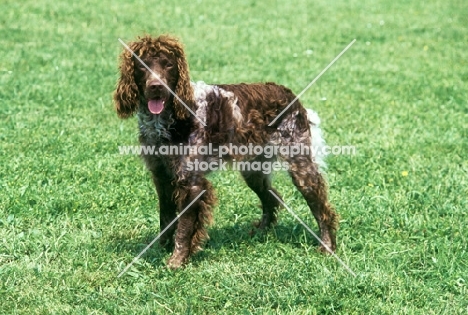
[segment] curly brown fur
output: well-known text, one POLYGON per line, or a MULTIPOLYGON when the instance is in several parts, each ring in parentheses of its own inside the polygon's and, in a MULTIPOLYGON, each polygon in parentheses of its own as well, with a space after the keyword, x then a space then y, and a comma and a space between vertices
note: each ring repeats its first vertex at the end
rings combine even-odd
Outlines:
MULTIPOLYGON (((156 57, 160 53, 164 54, 175 63, 175 68, 177 75, 177 84, 171 88, 185 104, 192 108, 194 107, 193 100, 193 90, 190 84, 189 70, 184 51, 182 46, 175 38, 168 36, 160 36, 155 39, 149 36, 145 36, 136 41, 129 44, 129 48, 147 64, 150 64, 150 59, 156 57)), ((139 96, 145 86, 140 85, 138 81, 143 79, 147 79, 151 74, 145 70, 141 71, 142 65, 134 57, 131 52, 125 49, 120 57, 120 64, 119 69, 121 74, 114 95, 114 103, 119 117, 124 118, 130 117, 138 110, 138 106, 140 102, 139 96), (146 78, 142 77, 142 73, 137 72, 146 72, 146 78)), ((179 100, 173 99, 173 106, 177 119, 186 119, 189 113, 180 102, 179 100)))
MULTIPOLYGON (((130 49, 135 52, 152 71, 148 71, 130 52, 124 50, 120 57, 120 75, 114 95, 115 108, 120 118, 127 118, 137 113, 140 133, 139 140, 142 145, 159 147, 163 145, 188 145, 196 147, 211 144, 215 147, 231 144, 235 146, 252 144, 261 146, 276 145, 312 144, 311 131, 312 122, 308 118, 308 114, 298 100, 272 125, 268 126, 295 97, 290 89, 273 83, 208 85, 202 82, 191 83, 186 58, 181 44, 169 35, 156 38, 145 36, 129 44, 130 49), (183 104, 171 94, 168 88, 178 95, 183 104), (196 113, 196 117, 192 115, 186 106, 196 113)), ((185 155, 142 155, 146 165, 150 172, 159 197, 161 231, 204 190, 207 190, 179 219, 176 227, 169 228, 159 241, 163 244, 174 244, 174 251, 168 262, 169 267, 178 268, 200 249, 202 244, 208 237, 206 227, 212 220, 212 208, 216 201, 212 186, 204 176, 208 172, 187 168, 195 160, 210 162, 218 159, 216 155, 200 155, 196 151, 185 155)), ((338 217, 328 201, 326 184, 318 167, 318 161, 312 155, 292 156, 280 154, 279 158, 290 164, 289 172, 295 185, 305 198, 320 228, 322 240, 333 251, 336 247, 336 233, 338 217)), ((263 216, 256 226, 262 230, 277 222, 277 213, 280 203, 271 195, 270 190, 279 195, 272 187, 270 177, 259 171, 242 171, 242 175, 248 185, 258 196, 262 204, 263 216)), ((266 162, 276 159, 253 155, 247 156, 233 151, 224 156, 226 160, 266 162)))

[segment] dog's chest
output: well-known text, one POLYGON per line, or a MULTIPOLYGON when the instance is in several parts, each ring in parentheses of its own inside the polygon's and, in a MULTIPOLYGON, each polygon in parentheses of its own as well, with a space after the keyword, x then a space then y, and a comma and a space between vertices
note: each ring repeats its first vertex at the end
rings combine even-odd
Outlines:
POLYGON ((163 142, 168 142, 172 141, 173 136, 171 132, 171 127, 174 123, 174 120, 170 116, 166 118, 159 115, 154 115, 142 113, 138 113, 138 120, 140 136, 141 139, 145 140, 144 142, 148 144, 159 144, 163 142))

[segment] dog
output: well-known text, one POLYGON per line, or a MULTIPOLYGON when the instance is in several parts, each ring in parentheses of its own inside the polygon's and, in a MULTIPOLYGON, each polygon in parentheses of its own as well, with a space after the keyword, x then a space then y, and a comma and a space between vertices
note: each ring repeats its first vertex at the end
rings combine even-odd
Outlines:
MULTIPOLYGON (((234 84, 222 84, 210 85, 203 82, 191 83, 187 61, 183 47, 176 38, 166 35, 155 38, 150 36, 141 37, 127 46, 135 55, 126 49, 120 54, 119 77, 113 97, 116 111, 120 118, 128 118, 136 114, 138 118, 140 145, 158 148, 173 145, 199 148, 210 145, 215 149, 229 148, 222 157, 224 162, 273 163, 278 156, 286 165, 293 182, 306 201, 319 226, 322 243, 319 249, 323 252, 335 251, 338 216, 328 201, 326 183, 322 171, 324 164, 322 155, 316 152, 294 155, 277 152, 276 156, 257 155, 252 153, 242 154, 232 148, 252 146, 259 147, 302 145, 316 147, 324 146, 319 126, 320 120, 314 111, 305 109, 289 88, 274 83, 234 84)), ((208 237, 206 228, 212 221, 212 208, 216 202, 212 186, 205 176, 208 171, 193 168, 195 162, 212 162, 217 160, 218 154, 202 154, 192 151, 186 154, 141 154, 151 175, 159 198, 161 232, 166 229, 159 240, 160 244, 173 248, 173 252, 167 263, 170 268, 176 269, 184 265, 192 255, 201 249, 202 244, 208 237), (176 225, 168 226, 184 210, 176 225)), ((241 173, 246 183, 259 196, 263 214, 255 226, 259 229, 265 229, 275 224, 281 203, 273 194, 280 195, 271 185, 270 175, 259 169, 242 169, 241 173)))

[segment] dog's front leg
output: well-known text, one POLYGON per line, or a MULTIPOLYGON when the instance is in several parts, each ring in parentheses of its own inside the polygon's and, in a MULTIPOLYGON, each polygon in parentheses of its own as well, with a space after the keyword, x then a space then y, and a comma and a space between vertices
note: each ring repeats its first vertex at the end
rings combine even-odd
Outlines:
POLYGON ((159 172, 156 171, 152 172, 154 182, 159 199, 160 229, 161 232, 167 228, 166 232, 162 235, 159 241, 160 245, 165 247, 168 249, 172 249, 174 242, 173 237, 176 229, 176 225, 168 226, 176 217, 177 206, 174 200, 174 196, 173 195, 175 187, 171 182, 171 177, 166 175, 163 170, 159 170, 159 172))
MULTIPOLYGON (((175 238, 175 242, 174 251, 172 255, 168 261, 168 267, 172 269, 176 269, 183 265, 187 260, 190 255, 190 241, 195 229, 195 222, 196 222, 198 202, 196 201, 184 213, 179 219, 176 233, 175 238)), ((190 198, 186 198, 182 203, 183 210, 190 202, 190 198)), ((196 194, 189 193, 188 196, 194 197, 196 194)))
POLYGON ((173 238, 176 227, 175 224, 168 226, 177 216, 177 205, 174 198, 175 185, 173 183, 175 176, 173 170, 167 165, 171 165, 171 161, 150 155, 144 155, 143 157, 151 173, 153 182, 158 196, 160 223, 160 231, 166 231, 162 235, 159 240, 160 245, 165 247, 168 249, 172 249, 174 242, 173 238))
POLYGON ((195 176, 190 179, 194 186, 181 186, 177 188, 176 193, 180 212, 186 208, 191 203, 191 205, 179 219, 175 239, 175 246, 174 251, 168 262, 168 266, 172 269, 176 269, 182 266, 188 259, 194 253, 201 249, 202 242, 208 238, 206 229, 206 225, 210 223, 212 219, 211 207, 215 202, 216 198, 214 196, 211 184, 202 176, 195 176), (204 189, 206 191, 200 196, 199 195, 204 189), (198 195, 199 198, 195 200, 198 195))

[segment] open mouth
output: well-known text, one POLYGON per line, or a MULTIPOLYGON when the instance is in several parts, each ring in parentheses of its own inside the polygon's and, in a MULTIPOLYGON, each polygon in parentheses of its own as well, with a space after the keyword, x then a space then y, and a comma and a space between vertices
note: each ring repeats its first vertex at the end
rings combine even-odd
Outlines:
POLYGON ((163 111, 165 103, 165 100, 163 99, 153 99, 148 101, 148 107, 149 111, 153 114, 158 115, 163 111))

